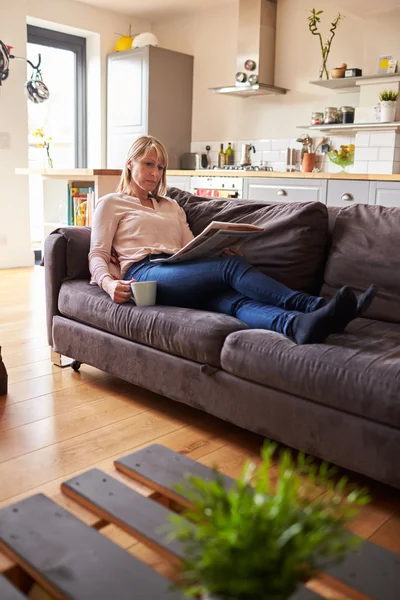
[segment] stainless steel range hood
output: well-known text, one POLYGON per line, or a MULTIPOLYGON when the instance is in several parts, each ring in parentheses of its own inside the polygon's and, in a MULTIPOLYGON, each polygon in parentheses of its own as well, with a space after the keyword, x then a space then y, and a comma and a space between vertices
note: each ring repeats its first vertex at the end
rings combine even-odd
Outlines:
POLYGON ((233 82, 229 86, 209 88, 215 93, 245 97, 261 95, 284 95, 288 90, 274 85, 275 44, 276 40, 276 24, 277 0, 239 0, 239 25, 238 40, 237 73, 245 73, 247 81, 243 83, 236 82, 232 76, 233 82), (249 60, 255 61, 255 69, 251 71, 245 69, 245 63, 249 60), (248 78, 253 75, 257 75, 257 83, 250 85, 248 78))

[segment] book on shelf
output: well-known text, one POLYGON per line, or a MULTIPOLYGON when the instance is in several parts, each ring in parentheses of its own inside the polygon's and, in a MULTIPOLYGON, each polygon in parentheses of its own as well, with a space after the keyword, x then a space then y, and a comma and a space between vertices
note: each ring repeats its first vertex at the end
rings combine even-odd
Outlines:
POLYGON ((258 234, 264 230, 264 228, 252 224, 224 222, 213 221, 197 236, 176 253, 166 258, 157 258, 151 259, 151 262, 158 263, 174 263, 203 258, 207 258, 220 255, 226 249, 232 247, 236 247, 249 237, 258 234))
POLYGON ((68 196, 68 224, 74 226, 91 226, 94 207, 94 188, 84 183, 73 182, 69 185, 68 196))

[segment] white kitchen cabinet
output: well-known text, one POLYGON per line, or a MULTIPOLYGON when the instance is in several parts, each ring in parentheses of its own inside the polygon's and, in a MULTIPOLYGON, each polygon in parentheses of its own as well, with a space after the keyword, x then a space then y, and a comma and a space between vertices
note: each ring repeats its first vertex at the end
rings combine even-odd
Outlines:
POLYGON ((345 180, 328 180, 327 191, 327 206, 347 206, 356 203, 368 204, 369 200, 369 181, 345 180))
POLYGON ((169 157, 169 168, 176 169, 180 167, 180 155, 190 151, 192 115, 193 56, 152 46, 122 52, 113 53, 108 56, 107 73, 107 168, 122 168, 129 148, 135 139, 142 135, 151 135, 159 139, 166 146, 169 157))
POLYGON ((184 191, 190 191, 190 176, 168 176, 167 174, 167 183, 168 187, 175 187, 180 189, 184 191))
POLYGON ((369 191, 369 203, 389 207, 400 207, 400 182, 371 181, 369 191))
POLYGON ((269 202, 301 202, 318 201, 326 203, 327 185, 327 180, 321 179, 307 179, 248 177, 245 180, 243 197, 245 199, 269 202))

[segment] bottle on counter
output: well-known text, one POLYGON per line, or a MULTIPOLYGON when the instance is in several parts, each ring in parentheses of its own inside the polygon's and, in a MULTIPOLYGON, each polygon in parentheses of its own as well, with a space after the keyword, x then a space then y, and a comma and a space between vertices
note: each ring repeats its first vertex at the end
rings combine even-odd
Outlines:
POLYGON ((218 155, 218 168, 224 168, 224 167, 226 163, 226 158, 223 146, 223 143, 221 143, 220 147, 220 151, 218 155))
POLYGON ((234 164, 234 152, 231 143, 228 143, 228 146, 225 152, 225 164, 229 166, 233 166, 234 164))

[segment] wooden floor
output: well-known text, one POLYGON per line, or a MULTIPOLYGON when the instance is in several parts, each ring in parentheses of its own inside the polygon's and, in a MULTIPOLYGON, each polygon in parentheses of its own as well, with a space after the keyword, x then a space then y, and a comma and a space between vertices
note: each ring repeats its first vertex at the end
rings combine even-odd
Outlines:
MULTIPOLYGON (((60 496, 59 486, 62 481, 95 465, 107 471, 113 470, 113 460, 150 443, 161 443, 209 466, 217 465, 222 472, 237 477, 245 458, 258 459, 262 438, 203 413, 128 384, 92 367, 83 365, 79 373, 53 366, 49 358, 45 321, 44 269, 40 267, 0 271, 0 343, 4 360, 9 376, 9 395, 0 397, 0 507, 32 494, 40 490, 59 499, 67 506, 71 504, 60 496)), ((372 503, 364 508, 353 524, 352 531, 400 554, 400 492, 365 479, 373 498, 372 503)), ((128 535, 116 535, 111 526, 104 532, 126 548, 134 542, 128 535)), ((143 551, 146 561, 156 560, 143 551)))

